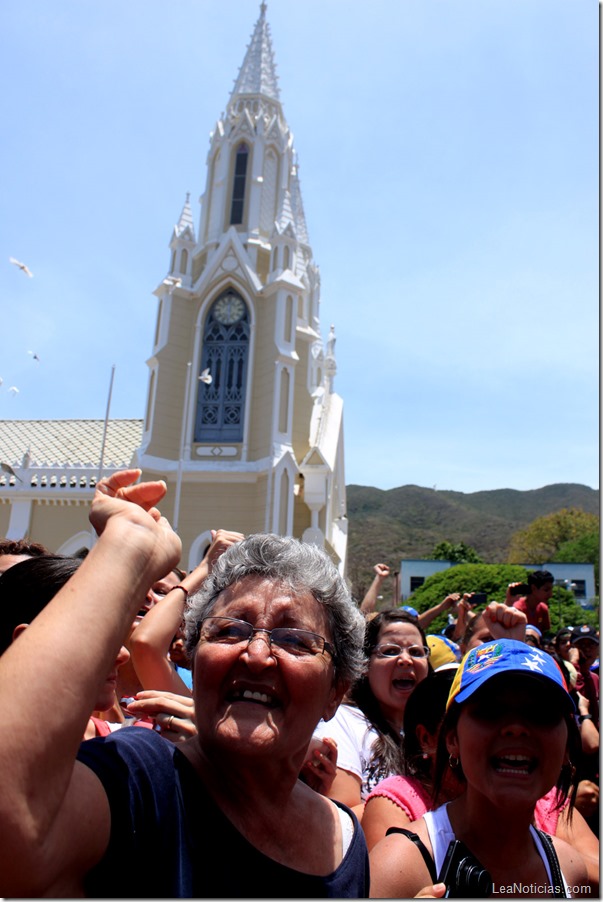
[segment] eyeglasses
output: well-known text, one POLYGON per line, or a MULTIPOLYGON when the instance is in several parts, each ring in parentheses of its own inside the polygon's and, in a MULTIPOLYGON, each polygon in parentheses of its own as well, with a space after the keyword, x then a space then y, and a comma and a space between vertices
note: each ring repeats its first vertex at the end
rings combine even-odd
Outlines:
POLYGON ((271 630, 256 628, 246 621, 224 617, 209 617, 200 622, 200 641, 230 645, 245 643, 249 644, 258 633, 264 634, 272 653, 284 653, 293 657, 303 657, 314 656, 326 652, 334 658, 334 649, 323 637, 310 631, 292 628, 275 628, 271 630))
POLYGON ((393 658, 398 657, 406 653, 411 657, 419 659, 429 657, 430 653, 430 647, 421 645, 401 646, 392 643, 390 644, 381 644, 376 646, 372 654, 381 658, 393 658))

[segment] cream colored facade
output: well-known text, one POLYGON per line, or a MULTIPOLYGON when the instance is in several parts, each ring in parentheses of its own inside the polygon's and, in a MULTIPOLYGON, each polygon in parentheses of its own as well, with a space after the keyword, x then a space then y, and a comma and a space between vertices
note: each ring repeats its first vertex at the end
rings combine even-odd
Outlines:
MULTIPOLYGON (((222 527, 247 533, 265 531, 290 534, 325 546, 343 573, 346 559, 347 533, 343 441, 343 402, 333 389, 336 370, 334 328, 324 346, 319 329, 320 277, 308 239, 293 141, 281 106, 269 29, 263 5, 225 113, 211 134, 197 236, 189 196, 171 236, 169 271, 154 292, 158 299, 157 325, 150 359, 147 405, 140 437, 130 445, 131 455, 106 454, 103 472, 129 464, 142 467, 143 477, 166 479, 169 493, 162 507, 183 540, 183 567, 198 563, 210 539, 210 529, 222 527)), ((81 498, 76 498, 67 482, 53 494, 40 486, 45 455, 31 453, 33 436, 23 437, 8 462, 18 475, 0 477, 0 533, 28 535, 58 551, 86 541, 85 509, 89 503, 98 463, 89 451, 81 498), (25 448, 29 456, 26 478, 19 483, 25 448), (35 470, 37 486, 30 484, 35 470)), ((110 421, 106 442, 117 424, 136 421, 110 421)), ((57 467, 68 481, 69 467, 57 467)))

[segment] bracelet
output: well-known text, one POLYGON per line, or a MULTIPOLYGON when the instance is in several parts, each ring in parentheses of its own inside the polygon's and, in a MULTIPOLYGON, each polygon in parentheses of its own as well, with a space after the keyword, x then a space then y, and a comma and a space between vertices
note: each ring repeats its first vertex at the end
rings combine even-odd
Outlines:
POLYGON ((593 716, 589 714, 582 714, 578 715, 578 721, 580 725, 586 720, 593 720, 593 716))
POLYGON ((187 589, 181 584, 177 584, 176 586, 172 587, 172 589, 181 589, 184 593, 185 597, 185 601, 187 601, 189 596, 189 593, 187 589))

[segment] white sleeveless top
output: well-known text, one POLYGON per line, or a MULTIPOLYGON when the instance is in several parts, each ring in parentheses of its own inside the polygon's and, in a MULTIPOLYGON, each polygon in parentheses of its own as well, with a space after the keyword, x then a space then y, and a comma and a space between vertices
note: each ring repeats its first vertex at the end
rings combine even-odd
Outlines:
MULTIPOLYGON (((448 802, 433 811, 427 812, 423 815, 427 828, 433 852, 436 874, 440 873, 449 844, 456 839, 449 818, 447 810, 448 802)), ((534 827, 530 826, 530 831, 537 850, 543 862, 547 875, 548 883, 552 886, 553 880, 547 856, 539 836, 534 827)), ((562 872, 565 893, 567 898, 571 898, 567 882, 562 872)))

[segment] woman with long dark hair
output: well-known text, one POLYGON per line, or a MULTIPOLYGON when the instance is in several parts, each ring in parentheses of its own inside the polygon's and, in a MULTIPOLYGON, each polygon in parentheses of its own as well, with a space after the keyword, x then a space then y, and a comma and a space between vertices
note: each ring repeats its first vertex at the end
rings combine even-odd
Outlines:
POLYGON ((352 807, 360 806, 374 785, 386 776, 401 772, 403 763, 401 740, 405 707, 410 695, 418 684, 433 673, 428 659, 430 652, 425 635, 416 618, 407 612, 396 609, 381 612, 366 622, 364 650, 369 663, 364 675, 355 683, 344 704, 340 706, 332 720, 320 723, 313 736, 321 738, 330 737, 337 742, 337 771, 328 796, 352 807))

